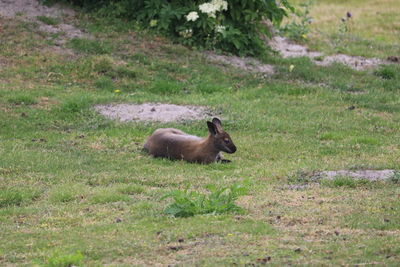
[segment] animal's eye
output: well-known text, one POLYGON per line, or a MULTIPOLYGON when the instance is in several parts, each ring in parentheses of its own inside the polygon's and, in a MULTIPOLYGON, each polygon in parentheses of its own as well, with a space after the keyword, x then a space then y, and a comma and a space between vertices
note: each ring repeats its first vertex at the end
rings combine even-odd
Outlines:
POLYGON ((230 140, 228 139, 224 139, 224 142, 227 144, 231 143, 230 142, 230 140))

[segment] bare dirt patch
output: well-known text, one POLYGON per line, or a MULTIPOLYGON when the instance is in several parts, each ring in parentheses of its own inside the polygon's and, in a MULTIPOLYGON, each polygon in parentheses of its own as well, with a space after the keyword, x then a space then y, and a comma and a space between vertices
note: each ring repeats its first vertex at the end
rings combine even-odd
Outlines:
MULTIPOLYGON (((376 67, 382 64, 387 64, 391 62, 375 58, 365 58, 357 56, 351 56, 343 54, 338 54, 326 56, 321 52, 311 51, 305 46, 293 43, 285 37, 276 36, 271 40, 269 41, 269 45, 275 50, 280 53, 283 58, 298 57, 308 57, 317 65, 326 66, 335 63, 341 63, 348 66, 353 69, 358 70, 363 70, 376 67)), ((236 68, 249 72, 260 73, 267 76, 274 74, 274 67, 271 65, 262 63, 262 62, 253 58, 221 55, 211 52, 204 53, 206 58, 213 62, 230 65, 236 68)))
POLYGON ((49 15, 59 17, 64 14, 74 15, 73 10, 61 8, 57 5, 50 7, 41 4, 36 0, 0 0, 0 15, 7 17, 14 17, 19 16, 29 18, 33 18, 39 16, 49 15))
POLYGON ((349 178, 355 180, 365 180, 373 182, 376 181, 390 182, 393 179, 397 179, 397 171, 392 169, 387 169, 383 170, 344 170, 322 171, 300 172, 290 179, 294 179, 294 181, 280 188, 283 190, 289 190, 300 191, 307 190, 315 186, 319 187, 321 180, 334 180, 338 178, 349 178))
POLYGON ((57 44, 64 44, 69 39, 79 37, 87 37, 87 34, 86 34, 72 24, 75 14, 73 10, 63 5, 57 4, 50 7, 41 4, 36 0, 0 0, 0 16, 8 18, 18 18, 23 20, 37 23, 39 31, 51 34, 61 34, 56 41, 57 44), (53 25, 46 24, 39 20, 38 19, 39 16, 43 16, 59 20, 60 23, 53 25))
POLYGON ((314 63, 318 65, 326 66, 336 62, 341 63, 350 67, 356 70, 362 70, 370 68, 376 67, 381 64, 388 63, 388 62, 375 58, 365 58, 356 56, 352 56, 341 54, 332 55, 324 57, 322 52, 317 52, 309 51, 307 47, 297 44, 291 43, 287 38, 276 36, 269 43, 273 49, 279 52, 284 58, 295 57, 308 57, 313 60, 314 63))
POLYGON ((320 178, 332 180, 338 177, 349 177, 358 180, 363 179, 371 181, 383 181, 388 180, 394 176, 396 171, 387 169, 385 170, 360 170, 352 171, 348 170, 328 171, 324 171, 317 174, 320 178))
POLYGON ((137 121, 153 121, 166 123, 167 122, 176 122, 188 120, 198 120, 210 117, 211 114, 207 107, 199 106, 184 106, 171 104, 151 103, 145 103, 143 104, 121 104, 99 105, 95 106, 95 110, 104 116, 110 119, 118 120, 122 122, 137 121))
POLYGON ((253 58, 247 57, 243 57, 219 55, 212 52, 206 52, 205 55, 206 58, 213 62, 221 63, 233 66, 233 67, 250 72, 254 72, 259 73, 270 76, 270 75, 274 74, 274 67, 271 65, 262 63, 262 62, 253 58))

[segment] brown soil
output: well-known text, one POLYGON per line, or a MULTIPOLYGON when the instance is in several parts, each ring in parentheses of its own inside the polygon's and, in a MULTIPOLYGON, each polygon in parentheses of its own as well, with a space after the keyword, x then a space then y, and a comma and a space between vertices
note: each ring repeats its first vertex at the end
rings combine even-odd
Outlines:
POLYGON ((236 68, 250 72, 254 72, 263 74, 268 76, 274 74, 274 67, 271 65, 262 63, 262 62, 253 58, 245 57, 243 58, 235 56, 231 56, 219 55, 212 52, 206 52, 205 55, 208 60, 215 62, 219 62, 225 64, 230 65, 236 68))

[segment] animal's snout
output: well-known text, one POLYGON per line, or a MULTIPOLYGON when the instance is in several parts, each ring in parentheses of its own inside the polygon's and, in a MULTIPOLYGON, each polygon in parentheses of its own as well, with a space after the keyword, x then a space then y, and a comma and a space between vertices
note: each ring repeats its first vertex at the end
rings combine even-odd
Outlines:
POLYGON ((228 153, 232 153, 231 154, 236 152, 237 149, 236 146, 231 146, 233 147, 229 147, 230 152, 228 153))

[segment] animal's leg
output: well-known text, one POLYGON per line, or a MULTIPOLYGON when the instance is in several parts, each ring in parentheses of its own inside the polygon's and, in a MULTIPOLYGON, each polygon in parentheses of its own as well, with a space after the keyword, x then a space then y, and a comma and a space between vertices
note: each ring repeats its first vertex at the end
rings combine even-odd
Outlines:
POLYGON ((221 155, 222 154, 218 154, 216 158, 216 162, 225 163, 230 163, 231 161, 232 160, 223 159, 221 155))

